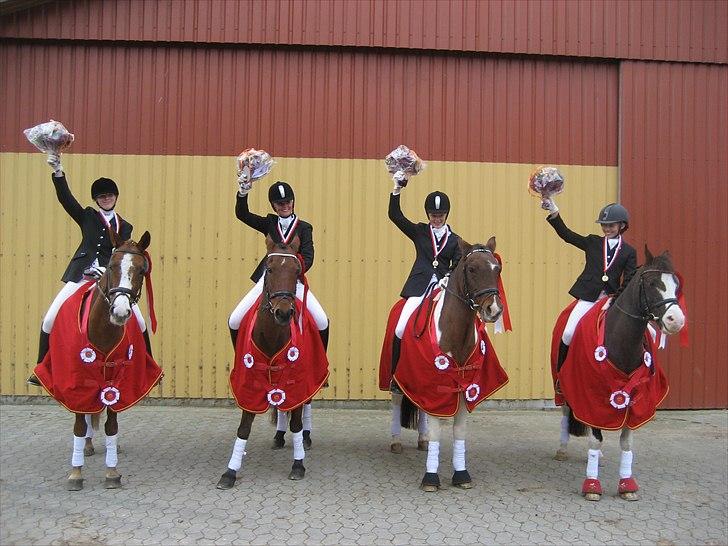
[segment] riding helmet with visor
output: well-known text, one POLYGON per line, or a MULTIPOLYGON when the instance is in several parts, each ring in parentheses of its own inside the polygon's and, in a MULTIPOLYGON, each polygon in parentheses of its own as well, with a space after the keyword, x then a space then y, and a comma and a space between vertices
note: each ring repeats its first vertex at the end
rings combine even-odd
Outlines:
POLYGON ((279 181, 270 186, 268 193, 268 199, 271 204, 283 201, 293 201, 295 197, 293 190, 289 184, 283 181, 279 181))
POLYGON ((595 222, 600 224, 617 223, 623 223, 624 225, 621 231, 622 232, 627 230, 629 226, 629 215, 627 209, 621 205, 616 203, 611 203, 602 208, 595 222))
POLYGON ((445 193, 436 190, 428 195, 425 200, 424 206, 426 213, 441 214, 449 214, 450 210, 450 201, 448 197, 445 193))
POLYGON ((117 186, 115 182, 111 179, 102 177, 94 181, 91 187, 91 192, 92 200, 96 200, 98 196, 106 194, 113 194, 119 197, 119 191, 117 186))

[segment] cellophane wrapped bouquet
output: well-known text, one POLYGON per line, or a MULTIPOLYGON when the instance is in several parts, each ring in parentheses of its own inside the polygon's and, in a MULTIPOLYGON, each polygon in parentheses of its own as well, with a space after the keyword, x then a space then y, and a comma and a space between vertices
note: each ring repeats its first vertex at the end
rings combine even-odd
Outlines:
POLYGON ((425 168, 425 164, 414 151, 404 145, 400 145, 385 157, 385 164, 394 181, 398 183, 401 187, 405 187, 410 177, 417 175, 425 168))
POLYGON ((49 154, 54 154, 59 155, 64 151, 69 148, 74 139, 74 135, 67 130, 62 123, 51 119, 49 122, 42 123, 31 128, 23 130, 27 139, 42 152, 49 154))
POLYGON ((238 178, 239 185, 245 190, 249 190, 254 182, 262 178, 269 173, 275 163, 270 154, 262 150, 257 150, 253 148, 248 148, 241 153, 237 158, 238 178))
POLYGON ((564 188, 565 181, 564 177, 557 168, 548 166, 540 167, 533 172, 529 178, 528 188, 530 193, 535 196, 540 197, 542 201, 541 206, 548 211, 548 204, 546 200, 553 196, 562 192, 564 188))

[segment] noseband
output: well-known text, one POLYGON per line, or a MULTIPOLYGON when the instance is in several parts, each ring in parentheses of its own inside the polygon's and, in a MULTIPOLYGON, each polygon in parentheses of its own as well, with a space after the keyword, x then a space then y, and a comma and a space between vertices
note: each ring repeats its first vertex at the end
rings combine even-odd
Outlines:
MULTIPOLYGON (((97 282, 98 288, 110 308, 113 307, 113 304, 116 298, 120 296, 126 296, 129 300, 131 306, 136 305, 141 297, 141 284, 139 290, 135 292, 131 289, 123 287, 115 287, 108 290, 108 276, 107 279, 107 291, 102 290, 97 282)), ((144 252, 132 250, 124 250, 114 249, 111 254, 129 254, 142 256, 145 260, 142 275, 146 274, 149 269, 149 263, 146 255, 144 252)))
MULTIPOLYGON (((264 290, 266 297, 266 303, 262 306, 267 309, 273 314, 272 300, 276 298, 281 298, 288 299, 295 302, 295 291, 281 290, 271 293, 268 287, 268 274, 272 269, 266 265, 266 277, 264 283, 264 290)), ((289 253, 269 253, 268 257, 274 256, 287 257, 291 257, 295 259, 298 266, 297 278, 300 275, 302 268, 300 261, 297 255, 289 253)))
POLYGON ((483 307, 474 300, 483 296, 494 296, 499 294, 498 288, 485 288, 472 292, 469 286, 469 282, 467 270, 464 262, 470 256, 476 253, 488 253, 493 254, 492 251, 485 248, 477 248, 470 251, 463 259, 463 269, 464 277, 465 297, 463 297, 446 287, 446 290, 468 306, 472 310, 477 312, 483 307))
POLYGON ((644 276, 648 273, 654 273, 675 275, 673 272, 655 269, 649 269, 641 272, 639 276, 638 301, 640 315, 635 315, 627 312, 615 302, 616 307, 622 312, 630 317, 645 321, 653 321, 662 326, 662 319, 656 315, 655 310, 665 305, 665 309, 662 314, 663 316, 672 305, 679 305, 678 298, 667 298, 654 302, 650 303, 647 297, 644 285, 644 276))

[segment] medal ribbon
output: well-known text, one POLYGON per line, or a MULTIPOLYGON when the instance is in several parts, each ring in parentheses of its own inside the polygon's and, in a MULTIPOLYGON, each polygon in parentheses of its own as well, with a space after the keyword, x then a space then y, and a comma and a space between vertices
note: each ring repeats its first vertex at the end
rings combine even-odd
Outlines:
POLYGON ((113 212, 113 216, 116 221, 116 228, 114 231, 109 220, 107 220, 103 213, 99 210, 99 215, 109 231, 110 232, 115 231, 119 235, 120 225, 120 216, 115 212, 113 212))
POLYGON ((450 231, 449 227, 447 227, 445 234, 441 240, 442 241, 438 250, 437 239, 435 235, 433 227, 430 225, 431 240, 433 249, 433 261, 437 261, 437 257, 442 251, 445 247, 448 241, 451 232, 450 231))
POLYGON ((277 222, 277 228, 283 244, 288 244, 293 234, 298 223, 299 219, 294 214, 294 219, 289 226, 289 227, 285 234, 281 229, 280 222, 277 222))
POLYGON ((608 245, 608 240, 606 237, 604 238, 603 249, 604 275, 606 276, 608 270, 614 262, 621 248, 622 244, 622 239, 621 234, 618 238, 618 243, 614 251, 612 258, 608 262, 608 251, 607 253, 608 245))

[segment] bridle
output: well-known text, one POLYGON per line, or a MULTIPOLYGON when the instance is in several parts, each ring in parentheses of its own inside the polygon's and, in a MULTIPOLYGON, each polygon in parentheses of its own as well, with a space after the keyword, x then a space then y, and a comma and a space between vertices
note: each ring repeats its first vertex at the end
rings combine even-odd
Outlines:
MULTIPOLYGON (((268 287, 268 273, 272 270, 266 263, 265 273, 264 290, 266 301, 262 307, 268 310, 272 313, 274 313, 272 303, 275 298, 283 298, 288 300, 295 301, 295 291, 281 290, 271 293, 268 287)), ((299 258, 296 254, 288 253, 269 253, 267 257, 277 256, 284 257, 290 257, 295 258, 298 267, 297 278, 302 271, 302 266, 299 258)))
POLYGON ((483 307, 474 300, 483 296, 495 296, 500 294, 498 288, 485 288, 472 292, 469 285, 470 285, 466 266, 465 262, 467 258, 476 253, 488 253, 493 255, 492 251, 486 248, 475 248, 465 255, 462 259, 463 264, 464 282, 465 293, 464 298, 448 287, 444 290, 453 295, 472 310, 478 312, 483 307))
POLYGON ((663 327, 662 318, 656 315, 655 310, 665 305, 662 317, 672 305, 679 305, 678 298, 667 298, 654 302, 649 302, 644 285, 644 276, 648 273, 670 274, 674 276, 674 272, 656 269, 647 269, 640 272, 639 276, 638 297, 638 303, 640 315, 632 314, 628 312, 615 301, 615 306, 623 313, 628 316, 644 321, 653 321, 663 327))
MULTIPOLYGON (((129 288, 121 287, 108 288, 109 278, 107 275, 106 286, 106 290, 102 289, 97 282, 97 287, 111 309, 115 301, 119 296, 123 296, 127 297, 131 306, 136 305, 141 297, 141 293, 142 285, 140 284, 139 288, 136 292, 129 288)), ((126 254, 139 255, 144 258, 144 267, 141 274, 144 275, 149 271, 149 263, 147 255, 145 252, 134 250, 128 250, 114 249, 111 254, 126 254)))

